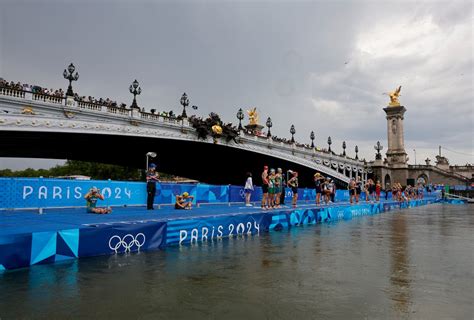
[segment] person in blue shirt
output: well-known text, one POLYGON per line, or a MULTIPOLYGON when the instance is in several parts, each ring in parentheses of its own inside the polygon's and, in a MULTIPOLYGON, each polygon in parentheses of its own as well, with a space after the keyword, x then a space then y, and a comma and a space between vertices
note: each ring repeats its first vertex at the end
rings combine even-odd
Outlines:
POLYGON ((157 172, 156 171, 156 165, 152 162, 149 166, 146 176, 147 186, 147 210, 154 210, 154 201, 156 190, 156 184, 159 180, 159 176, 157 172))

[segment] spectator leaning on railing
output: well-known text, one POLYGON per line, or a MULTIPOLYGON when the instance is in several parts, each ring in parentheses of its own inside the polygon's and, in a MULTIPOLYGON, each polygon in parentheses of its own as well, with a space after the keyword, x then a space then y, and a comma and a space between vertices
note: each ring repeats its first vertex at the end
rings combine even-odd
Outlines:
POLYGON ((36 94, 48 95, 58 97, 63 97, 65 92, 61 89, 56 90, 52 89, 43 88, 37 85, 23 84, 19 82, 16 83, 12 81, 9 82, 2 78, 0 78, 0 87, 26 92, 30 92, 36 94))

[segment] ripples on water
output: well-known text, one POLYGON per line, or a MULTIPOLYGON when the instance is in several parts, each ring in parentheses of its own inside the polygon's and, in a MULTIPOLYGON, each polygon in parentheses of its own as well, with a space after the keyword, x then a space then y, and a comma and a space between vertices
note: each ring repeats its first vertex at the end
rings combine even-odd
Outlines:
POLYGON ((472 205, 457 206, 437 204, 360 218, 332 224, 298 227, 288 231, 267 233, 260 236, 226 239, 193 246, 168 248, 164 251, 144 252, 136 254, 96 257, 60 264, 37 266, 27 269, 0 274, 0 318, 76 318, 207 319, 211 318, 284 319, 470 319, 474 318, 474 217, 472 205))

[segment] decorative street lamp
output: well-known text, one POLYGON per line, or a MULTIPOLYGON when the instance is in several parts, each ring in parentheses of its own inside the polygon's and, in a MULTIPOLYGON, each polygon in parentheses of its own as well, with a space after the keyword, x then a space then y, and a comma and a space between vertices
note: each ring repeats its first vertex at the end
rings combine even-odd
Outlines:
POLYGON ((315 136, 314 131, 311 131, 310 136, 311 142, 312 140, 311 144, 311 148, 314 148, 314 142, 315 136))
POLYGON ((181 117, 183 118, 187 118, 186 109, 186 108, 189 104, 189 100, 186 94, 187 93, 183 93, 183 94, 180 100, 180 103, 183 107, 183 111, 181 117))
POLYGON ((154 152, 148 152, 146 155, 146 170, 150 169, 149 168, 149 158, 156 158, 157 156, 158 155, 154 152))
POLYGON ((292 136, 291 141, 291 143, 294 143, 295 142, 294 138, 294 134, 296 133, 294 125, 291 125, 290 132, 292 136))
POLYGON ((345 152, 346 147, 346 143, 344 140, 342 145, 343 151, 343 156, 346 156, 346 150, 345 152))
POLYGON ((376 156, 376 160, 381 160, 382 158, 382 156, 380 152, 383 148, 383 147, 380 143, 380 141, 377 141, 376 145, 374 147, 377 152, 376 156))
POLYGON ((266 122, 266 125, 268 128, 267 138, 270 138, 271 137, 271 133, 270 129, 272 126, 272 121, 270 117, 269 116, 266 122))
POLYGON ((327 144, 328 143, 329 147, 328 150, 330 154, 332 152, 331 147, 332 141, 330 135, 328 138, 327 144))
POLYGON ((242 109, 240 107, 239 109, 236 116, 239 121, 239 125, 238 130, 240 131, 244 130, 243 129, 241 122, 244 118, 244 114, 242 109))
POLYGON ((356 155, 355 159, 358 160, 358 152, 359 150, 357 144, 355 147, 355 151, 356 155))
POLYGON ((136 95, 140 95, 141 93, 141 87, 139 87, 139 82, 135 79, 133 83, 130 85, 129 89, 130 93, 132 93, 134 97, 131 107, 131 108, 135 108, 139 109, 139 108, 136 101, 136 95))
POLYGON ((79 79, 79 75, 77 71, 74 76, 73 74, 75 70, 75 67, 72 62, 68 67, 66 71, 66 68, 63 73, 64 78, 67 80, 69 80, 69 85, 66 94, 66 96, 70 96, 73 97, 74 95, 72 88, 72 81, 76 81, 79 79), (69 71, 69 75, 68 73, 69 71))

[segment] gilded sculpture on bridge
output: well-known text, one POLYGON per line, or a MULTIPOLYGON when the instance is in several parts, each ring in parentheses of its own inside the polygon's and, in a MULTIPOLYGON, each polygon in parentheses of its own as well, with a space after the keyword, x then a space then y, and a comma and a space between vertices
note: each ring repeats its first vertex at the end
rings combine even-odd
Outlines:
POLYGON ((36 115, 36 113, 34 112, 32 107, 28 106, 24 107, 21 113, 23 114, 30 115, 36 115))
POLYGON ((401 86, 400 86, 395 90, 391 92, 387 93, 386 94, 390 97, 390 101, 389 106, 393 107, 400 106, 400 101, 399 103, 398 97, 400 96, 401 86))
POLYGON ((252 125, 258 125, 259 119, 259 118, 258 114, 256 110, 256 107, 255 107, 252 109, 247 111, 249 118, 249 124, 252 125))
POLYGON ((216 124, 211 127, 212 131, 214 134, 219 136, 222 135, 222 131, 223 131, 221 126, 218 124, 216 124))

